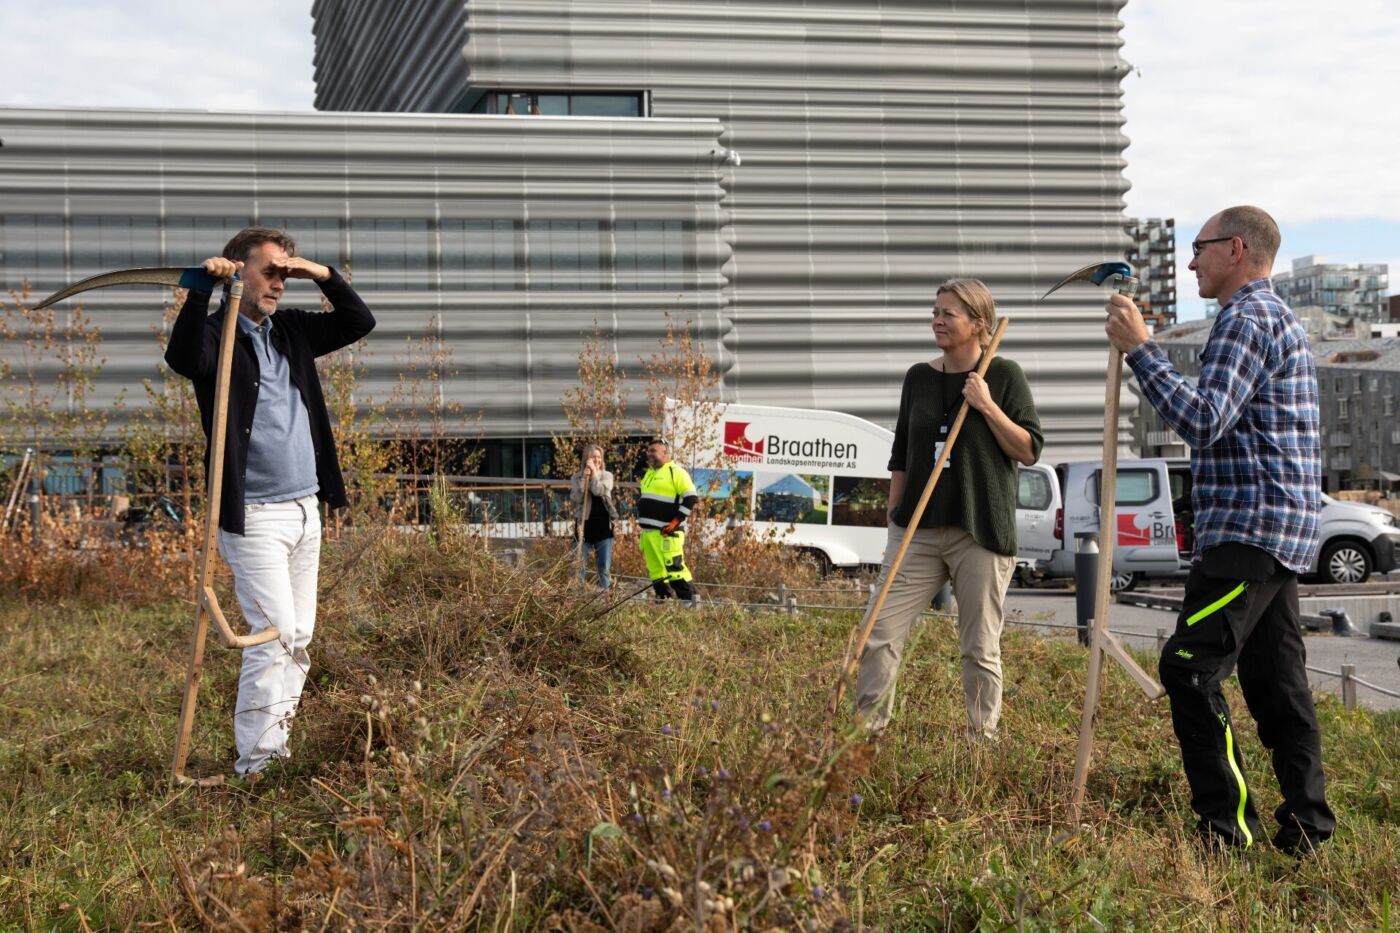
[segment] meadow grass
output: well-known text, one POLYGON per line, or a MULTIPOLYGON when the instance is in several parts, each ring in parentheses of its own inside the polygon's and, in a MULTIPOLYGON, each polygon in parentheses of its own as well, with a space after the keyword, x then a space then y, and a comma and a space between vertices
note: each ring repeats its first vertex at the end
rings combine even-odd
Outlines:
MULTIPOLYGON (((294 760, 261 783, 172 789, 168 775, 192 611, 184 601, 10 592, 0 607, 0 919, 20 929, 816 929, 1394 929, 1400 881, 1400 714, 1345 709, 1331 696, 1318 697, 1330 799, 1342 825, 1318 856, 1298 862, 1262 844, 1239 856, 1206 855, 1195 845, 1184 779, 1165 703, 1148 703, 1119 670, 1108 671, 1083 826, 1066 825, 1086 658, 1076 644, 1009 630, 1004 638, 1005 712, 997 744, 967 743, 953 624, 937 618, 921 629, 907 655, 893 725, 877 743, 829 724, 826 709, 855 616, 636 603, 599 617, 606 601, 572 585, 569 562, 536 558, 516 567, 497 561, 480 541, 440 526, 429 535, 351 534, 327 548, 312 674, 294 730, 294 760)), ((190 772, 229 773, 237 653, 209 648, 190 772)), ((1268 828, 1279 791, 1236 688, 1228 688, 1253 790, 1268 828)), ((222 604, 237 605, 223 580, 222 604)))

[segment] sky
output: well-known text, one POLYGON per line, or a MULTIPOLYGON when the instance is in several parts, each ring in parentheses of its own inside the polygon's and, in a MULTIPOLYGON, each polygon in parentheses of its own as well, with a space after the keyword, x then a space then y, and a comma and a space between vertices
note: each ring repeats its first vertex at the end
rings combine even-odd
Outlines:
MULTIPOLYGON (((1280 223, 1284 242, 1275 271, 1287 269, 1292 258, 1317 254, 1338 262, 1389 262, 1392 293, 1400 293, 1400 155, 1400 2, 1381 0, 1129 0, 1123 11, 1123 54, 1132 70, 1123 81, 1129 216, 1176 218, 1179 244, 1178 293, 1182 320, 1203 315, 1187 265, 1190 240, 1212 212, 1233 204, 1254 203, 1270 211, 1280 223)), ((0 0, 0 31, 7 53, 0 57, 0 106, 148 107, 308 111, 314 96, 310 0, 45 0, 0 0), (236 50, 219 45, 225 32, 240 37, 236 50)))

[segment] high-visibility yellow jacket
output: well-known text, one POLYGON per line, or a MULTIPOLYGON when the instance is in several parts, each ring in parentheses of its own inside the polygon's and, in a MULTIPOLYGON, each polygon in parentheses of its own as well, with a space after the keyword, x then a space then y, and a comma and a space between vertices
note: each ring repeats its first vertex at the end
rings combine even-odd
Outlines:
POLYGON ((689 516, 698 499, 695 486, 690 476, 684 469, 672 461, 657 468, 649 469, 641 481, 638 505, 638 523, 643 531, 661 529, 678 516, 683 521, 689 516))

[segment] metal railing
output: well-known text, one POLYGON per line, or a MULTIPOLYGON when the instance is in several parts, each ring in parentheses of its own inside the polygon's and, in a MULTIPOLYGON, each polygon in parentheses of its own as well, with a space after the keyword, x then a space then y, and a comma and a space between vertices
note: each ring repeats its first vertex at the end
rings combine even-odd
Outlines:
MULTIPOLYGON (((808 610, 835 612, 865 612, 866 602, 856 605, 831 605, 799 603, 794 593, 840 594, 830 588, 806 588, 788 587, 781 582, 774 586, 723 584, 696 581, 695 587, 706 589, 761 590, 776 593, 776 600, 769 602, 744 602, 730 599, 708 600, 730 608, 783 612, 794 617, 799 611, 808 610)), ((1307 672, 1340 678, 1343 705, 1348 710, 1357 708, 1357 686, 1363 687, 1388 697, 1400 699, 1400 693, 1370 682, 1355 675, 1355 665, 1345 663, 1338 672, 1306 665, 1307 672)), ((1166 628, 1157 628, 1154 634, 1109 628, 1109 632, 1117 636, 1152 640, 1158 653, 1162 651, 1170 635, 1166 628)), ((1006 624, 1038 628, 1078 631, 1079 625, 1046 621, 1008 618, 1006 624)), ((950 618, 953 613, 929 610, 920 614, 922 618, 950 618)), ((612 579, 641 582, 646 578, 614 574, 612 579)), ((859 592, 853 588, 850 592, 859 592)))
MULTIPOLYGON (((833 594, 841 593, 828 588, 794 588, 782 583, 771 586, 723 584, 696 581, 694 585, 699 589, 723 589, 764 590, 777 593, 775 601, 754 603, 723 599, 709 601, 729 608, 758 609, 783 612, 795 616, 799 611, 808 610, 838 612, 864 612, 868 603, 864 600, 859 605, 832 605, 799 603, 796 597, 788 594, 799 592, 833 594)), ((1078 631, 1078 625, 1035 620, 1007 618, 1005 622, 1012 625, 1078 631)), ((1165 629, 1159 629, 1155 635, 1109 628, 1110 633, 1122 637, 1153 639, 1159 651, 1167 636, 1165 629)), ((936 610, 927 610, 921 613, 921 618, 951 618, 955 613, 936 610)), ((612 579, 640 582, 646 578, 613 574, 612 579)), ((862 595, 868 597, 868 590, 862 595)))
POLYGON ((1344 664, 1339 671, 1332 671, 1311 666, 1306 666, 1306 670, 1313 673, 1340 678, 1343 704, 1346 709, 1355 709, 1357 704, 1356 686, 1362 686, 1389 697, 1400 699, 1400 693, 1369 682, 1355 675, 1355 665, 1349 664, 1344 664))

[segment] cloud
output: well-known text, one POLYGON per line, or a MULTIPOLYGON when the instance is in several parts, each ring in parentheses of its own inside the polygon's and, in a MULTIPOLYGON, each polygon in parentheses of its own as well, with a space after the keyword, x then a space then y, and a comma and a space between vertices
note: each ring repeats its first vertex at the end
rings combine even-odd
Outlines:
POLYGON ((1282 223, 1331 218, 1400 217, 1400 174, 1392 169, 1400 135, 1392 110, 1400 78, 1400 16, 1392 0, 1350 0, 1321 7, 1315 0, 1130 0, 1124 11, 1124 57, 1140 71, 1124 78, 1126 131, 1131 139, 1126 173, 1133 186, 1126 199, 1133 216, 1173 216, 1190 228, 1229 203, 1256 203, 1271 211, 1282 223))
POLYGON ((310 0, 247 0, 238 4, 218 2, 181 3, 168 0, 130 0, 125 3, 70 0, 50 0, 41 7, 18 3, 0 4, 0 35, 6 36, 6 55, 0 59, 0 103, 6 106, 184 108, 216 110, 312 110, 313 93, 310 0))

